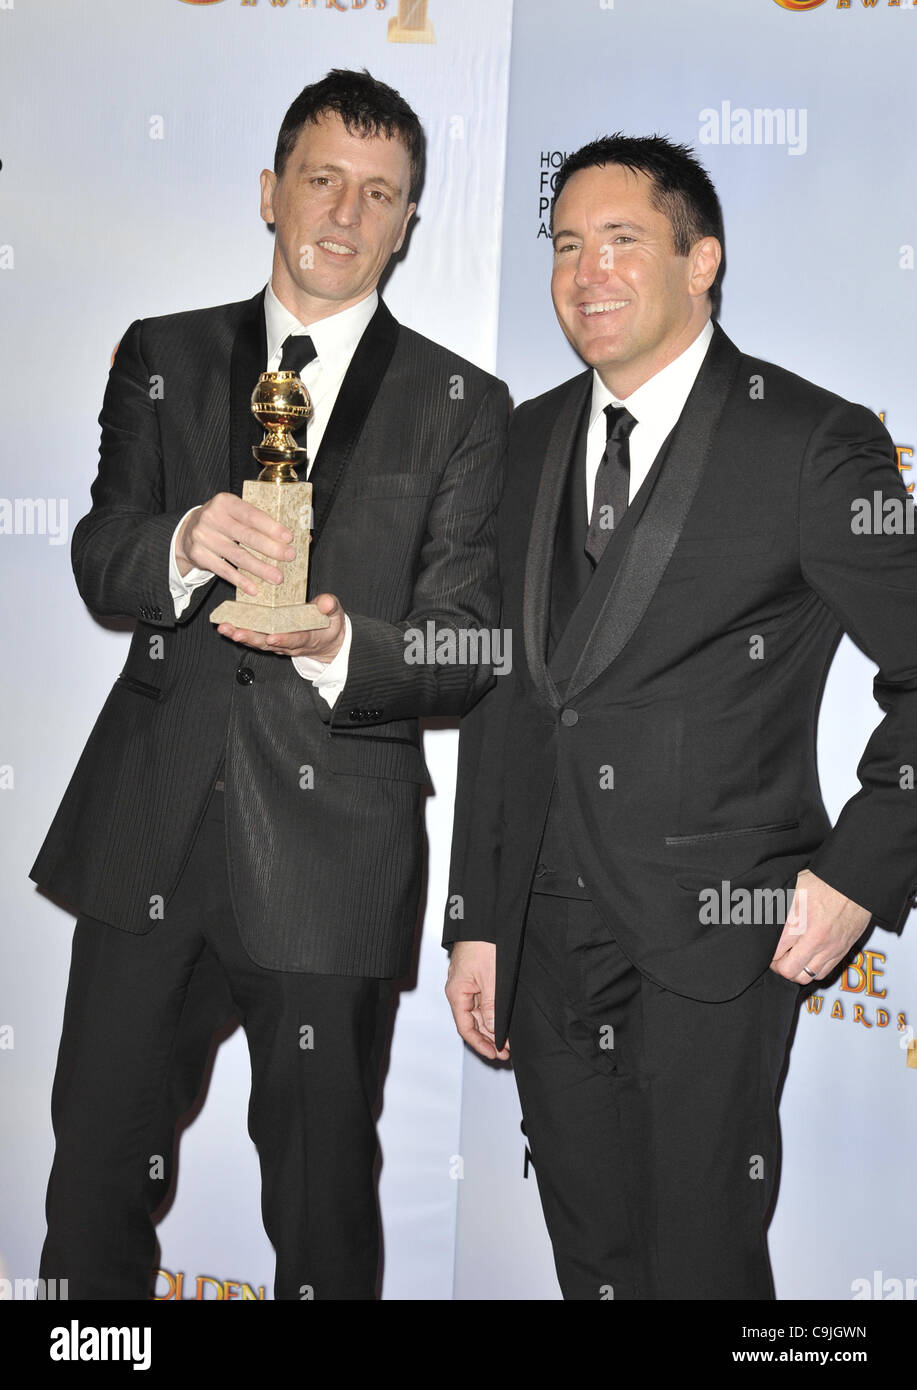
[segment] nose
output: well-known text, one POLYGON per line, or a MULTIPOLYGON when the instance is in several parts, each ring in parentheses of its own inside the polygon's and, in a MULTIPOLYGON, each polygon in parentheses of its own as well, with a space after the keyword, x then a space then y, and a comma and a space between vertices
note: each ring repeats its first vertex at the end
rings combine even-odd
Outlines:
POLYGON ((338 226, 354 226, 358 224, 360 219, 360 193, 358 187, 345 183, 342 187, 332 209, 331 218, 338 226))
POLYGON ((603 243, 595 246, 583 246, 578 255, 574 278, 576 284, 582 289, 605 283, 613 266, 613 249, 611 245, 603 243))

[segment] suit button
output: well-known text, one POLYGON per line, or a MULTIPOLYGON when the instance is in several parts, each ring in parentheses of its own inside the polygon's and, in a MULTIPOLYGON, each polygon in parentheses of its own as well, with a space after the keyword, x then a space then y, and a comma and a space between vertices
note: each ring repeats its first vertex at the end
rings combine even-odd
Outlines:
POLYGON ((156 621, 162 621, 162 609, 158 606, 152 610, 152 618, 156 621))
POLYGON ((572 727, 576 725, 579 717, 577 712, 571 708, 564 708, 561 713, 561 723, 566 727, 572 727))
POLYGON ((149 619, 149 610, 145 607, 139 607, 139 616, 143 619, 149 619))
POLYGON ((545 876, 548 871, 547 867, 543 863, 539 863, 535 871, 535 877, 538 878, 545 876))
POLYGON ((353 709, 349 713, 349 718, 354 721, 359 721, 364 718, 364 714, 363 710, 353 709))
POLYGON ((582 877, 577 875, 576 883, 579 888, 584 889, 586 885, 582 877))
POLYGON ((241 685, 247 686, 253 684, 255 679, 253 670, 245 666, 237 668, 236 675, 236 680, 241 685))

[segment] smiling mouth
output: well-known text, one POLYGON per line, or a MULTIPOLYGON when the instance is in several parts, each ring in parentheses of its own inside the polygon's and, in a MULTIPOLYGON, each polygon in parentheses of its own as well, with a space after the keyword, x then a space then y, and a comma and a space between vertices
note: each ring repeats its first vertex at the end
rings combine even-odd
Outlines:
POLYGON ((587 317, 614 312, 626 307, 629 301, 604 301, 584 304, 580 306, 580 311, 582 315, 587 317))
POLYGON ((353 247, 327 239, 321 239, 317 244, 323 249, 338 255, 355 255, 356 251, 353 247))

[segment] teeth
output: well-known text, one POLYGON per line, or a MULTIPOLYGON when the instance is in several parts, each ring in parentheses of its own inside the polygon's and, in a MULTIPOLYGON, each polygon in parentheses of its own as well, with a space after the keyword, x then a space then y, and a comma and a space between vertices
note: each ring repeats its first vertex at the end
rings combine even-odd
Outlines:
POLYGON ((355 254, 352 248, 338 244, 329 240, 321 240, 318 244, 323 247, 340 254, 355 254))
POLYGON ((628 301, 606 301, 608 302, 586 304, 581 308, 585 316, 589 316, 599 313, 613 311, 625 307, 628 301))

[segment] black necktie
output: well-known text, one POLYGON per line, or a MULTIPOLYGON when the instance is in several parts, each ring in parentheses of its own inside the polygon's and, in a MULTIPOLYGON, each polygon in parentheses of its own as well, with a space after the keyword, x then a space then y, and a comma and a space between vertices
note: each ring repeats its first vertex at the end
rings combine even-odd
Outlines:
POLYGON ((610 405, 605 408, 607 420, 607 443, 596 477, 591 518, 584 549, 593 563, 598 564, 615 527, 619 526, 628 504, 630 474, 629 435, 638 422, 625 408, 610 405))
POLYGON ((283 343, 282 356, 278 370, 282 372, 293 371, 300 373, 307 364, 316 358, 317 353, 310 336, 301 334, 290 334, 283 343))

